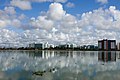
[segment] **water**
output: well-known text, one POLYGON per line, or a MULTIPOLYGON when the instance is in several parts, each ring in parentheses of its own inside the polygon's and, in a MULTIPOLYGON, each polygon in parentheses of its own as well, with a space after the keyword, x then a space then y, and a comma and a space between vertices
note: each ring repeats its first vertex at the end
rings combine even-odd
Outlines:
POLYGON ((111 80, 115 79, 116 80, 120 80, 120 75, 119 77, 120 71, 120 52, 114 52, 116 51, 108 52, 89 51, 0 51, 0 80, 111 80), (34 74, 35 72, 40 74, 34 74))

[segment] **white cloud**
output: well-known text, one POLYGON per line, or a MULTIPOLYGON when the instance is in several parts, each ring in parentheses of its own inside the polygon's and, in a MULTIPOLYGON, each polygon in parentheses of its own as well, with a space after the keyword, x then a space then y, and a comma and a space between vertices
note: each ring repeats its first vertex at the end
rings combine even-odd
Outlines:
POLYGON ((62 20, 63 21, 61 21, 64 26, 65 27, 69 27, 67 26, 71 27, 76 26, 74 25, 78 22, 77 21, 76 17, 70 14, 66 14, 62 20))
POLYGON ((53 20, 61 20, 65 15, 66 11, 63 10, 63 6, 61 4, 57 3, 52 3, 49 7, 48 15, 50 19, 51 18, 53 20))
MULTIPOLYGON (((56 43, 66 42, 70 42, 84 44, 93 44, 97 43, 97 40, 100 39, 106 38, 111 39, 116 39, 120 40, 119 31, 118 33, 120 24, 119 15, 120 10, 116 10, 116 7, 111 5, 109 9, 105 9, 99 8, 99 9, 84 13, 78 19, 77 17, 67 13, 66 12, 63 8, 61 4, 59 3, 52 3, 50 6, 49 10, 45 13, 45 15, 38 16, 38 18, 37 19, 33 18, 31 18, 31 25, 33 26, 33 30, 35 28, 39 28, 43 30, 46 30, 45 37, 46 41, 56 43), (48 34, 50 35, 47 35, 48 34)), ((38 36, 41 36, 39 35, 35 34, 38 36)))
POLYGON ((18 41, 19 39, 17 38, 19 38, 17 33, 16 32, 5 29, 0 29, 0 34, 1 32, 0 37, 0 43, 4 43, 2 44, 7 43, 5 44, 10 43, 14 43, 18 41))
POLYGON ((17 27, 21 27, 21 23, 20 20, 16 19, 14 19, 13 18, 12 23, 11 25, 17 27))
POLYGON ((60 2, 64 3, 68 1, 66 0, 54 0, 54 2, 60 2))
POLYGON ((32 9, 32 7, 31 3, 34 2, 42 2, 40 3, 45 2, 58 2, 56 3, 60 2, 58 3, 64 3, 68 1, 66 0, 14 0, 10 1, 10 3, 11 5, 19 8, 23 10, 28 10, 32 9))
POLYGON ((22 14, 18 17, 18 19, 23 20, 26 18, 26 15, 22 14))
POLYGON ((69 2, 65 5, 69 8, 71 8, 75 6, 74 3, 69 2))
POLYGON ((3 27, 5 27, 11 23, 10 20, 0 20, 0 28, 3 27))
POLYGON ((36 2, 59 2, 64 3, 68 1, 66 0, 31 0, 29 1, 36 2))
POLYGON ((3 28, 11 26, 14 27, 21 27, 22 25, 21 21, 22 23, 22 21, 25 17, 25 15, 23 14, 16 14, 15 8, 13 7, 5 7, 4 10, 0 10, 0 29, 2 27, 3 28))
POLYGON ((96 1, 102 4, 104 4, 108 3, 108 0, 98 0, 96 1))
POLYGON ((37 19, 33 18, 31 18, 30 23, 33 27, 38 28, 47 29, 47 30, 52 28, 54 24, 54 22, 53 21, 46 18, 46 16, 38 16, 38 18, 37 19))
POLYGON ((13 7, 5 7, 4 9, 7 14, 16 14, 15 8, 13 7))
POLYGON ((23 10, 28 10, 32 9, 31 3, 29 1, 25 0, 13 0, 9 3, 11 3, 11 5, 19 8, 23 10))
MULTIPOLYGON (((23 27, 23 25, 22 20, 24 19, 24 15, 18 15, 22 17, 19 18, 14 12, 14 16, 9 16, 10 14, 8 15, 5 10, 0 10, 0 27, 7 26, 9 26, 8 25, 26 29, 28 29, 23 32, 23 34, 19 34, 19 38, 18 36, 15 36, 16 38, 21 44, 25 42, 45 42, 54 43, 56 44, 69 42, 79 44, 77 45, 88 44, 96 44, 98 39, 108 38, 109 39, 118 39, 116 40, 120 41, 120 35, 119 37, 120 31, 120 10, 117 10, 115 6, 111 6, 107 9, 103 9, 101 8, 88 12, 82 14, 81 16, 77 17, 66 12, 63 8, 62 4, 58 3, 51 3, 49 7, 49 10, 43 13, 36 18, 34 17, 30 19, 30 22, 28 22, 27 26, 23 27)), ((10 37, 4 37, 8 39, 10 37)), ((10 38, 10 41, 14 40, 10 38)), ((15 11, 10 11, 11 13, 15 11)), ((1 36, 1 38, 0 41, 2 38, 1 36)), ((11 10, 13 10, 12 8, 11 10)))

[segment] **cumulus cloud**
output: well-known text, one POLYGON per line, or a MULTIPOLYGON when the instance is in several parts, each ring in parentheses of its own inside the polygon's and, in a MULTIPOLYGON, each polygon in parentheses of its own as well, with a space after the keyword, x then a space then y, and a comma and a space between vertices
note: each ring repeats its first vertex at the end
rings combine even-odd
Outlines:
MULTIPOLYGON (((116 40, 120 41, 120 35, 119 37, 120 31, 119 27, 120 25, 120 10, 117 10, 115 6, 111 6, 107 9, 103 9, 101 8, 91 11, 81 14, 81 16, 77 17, 66 12, 63 8, 62 4, 58 3, 54 2, 56 3, 51 3, 49 7, 49 10, 43 13, 36 18, 34 17, 30 18, 29 22, 28 22, 27 26, 24 26, 24 29, 28 29, 27 30, 23 30, 23 34, 19 34, 19 36, 16 36, 16 39, 20 39, 18 40, 22 45, 22 43, 27 42, 31 43, 34 42, 47 42, 57 44, 61 43, 65 43, 69 42, 74 43, 79 45, 88 44, 96 44, 99 38, 100 39, 106 38, 111 39, 118 39, 116 40)), ((13 17, 9 16, 9 15, 13 15, 14 9, 11 9, 11 14, 8 15, 7 10, 0 10, 0 27, 9 25, 11 26, 15 26, 23 29, 23 26, 22 20, 23 20, 25 16, 21 14, 21 15, 13 17), (6 21, 7 20, 9 21, 6 21)))
POLYGON ((43 15, 37 17, 37 19, 33 18, 35 17, 31 18, 30 23, 31 26, 33 26, 33 28, 37 28, 45 30, 47 30, 47 33, 50 35, 47 35, 48 40, 47 38, 46 42, 47 40, 49 41, 50 39, 50 42, 65 42, 70 40, 69 38, 70 36, 71 40, 75 38, 73 37, 72 36, 72 31, 77 32, 81 30, 77 27, 76 28, 77 24, 77 20, 76 17, 70 14, 67 14, 66 11, 63 10, 63 6, 59 3, 53 3, 49 6, 49 10, 44 14, 47 14, 43 16, 43 15), (67 29, 69 28, 72 30, 67 29))
POLYGON ((10 7, 6 7, 2 10, 0 10, 0 29, 2 27, 3 28, 11 26, 14 27, 20 27, 24 24, 22 22, 21 24, 22 20, 24 20, 26 16, 23 14, 15 14, 17 13, 14 7, 8 6, 10 7))
POLYGON ((30 10, 32 7, 30 2, 26 0, 13 0, 9 3, 11 3, 11 5, 19 8, 23 10, 30 10))
POLYGON ((11 31, 7 29, 0 29, 0 34, 1 32, 0 37, 0 47, 2 44, 2 47, 6 46, 4 47, 9 47, 8 43, 9 45, 9 43, 13 44, 17 42, 19 42, 19 40, 18 33, 17 33, 13 31, 11 31))
POLYGON ((65 5, 69 8, 71 8, 75 6, 74 3, 69 2, 65 5))
POLYGON ((10 20, 0 20, 0 28, 3 27, 5 27, 11 23, 10 20))
MULTIPOLYGON (((38 16, 38 18, 31 18, 30 23, 33 28, 41 29, 43 29, 39 31, 45 35, 41 37, 45 39, 43 40, 46 41, 54 43, 64 43, 69 42, 77 44, 96 44, 98 39, 108 38, 109 39, 115 39, 119 40, 119 25, 120 27, 119 22, 120 20, 119 15, 120 11, 116 9, 116 7, 111 5, 109 9, 105 9, 99 8, 99 9, 84 13, 78 18, 75 16, 70 14, 65 11, 60 3, 53 3, 49 6, 49 10, 43 15, 38 16), (59 7, 59 12, 58 10, 59 7), (45 34, 44 32, 45 30, 45 34)), ((39 35, 36 34, 36 36, 40 38, 39 35)))
MULTIPOLYGON (((65 15, 66 11, 64 11, 62 5, 59 3, 52 3, 49 7, 49 9, 46 13, 44 12, 45 15, 38 16, 36 20, 34 17, 32 19, 31 17, 30 24, 31 25, 35 28, 51 29, 54 27, 54 24, 57 24, 56 27, 58 25, 57 22, 58 21, 62 21, 64 19, 65 20, 64 16, 65 17, 66 17, 67 20, 67 16, 66 13, 65 15)), ((71 18, 70 15, 69 17, 71 18)))
POLYGON ((37 19, 33 18, 31 18, 30 23, 33 27, 38 28, 47 29, 51 29, 52 28, 54 23, 53 22, 53 21, 46 18, 46 16, 38 16, 38 18, 37 19))
POLYGON ((52 3, 49 7, 48 15, 49 17, 50 18, 54 20, 61 20, 64 16, 66 12, 66 11, 63 10, 63 6, 61 4, 57 3, 52 3))
POLYGON ((23 10, 28 10, 32 9, 32 7, 31 3, 34 2, 42 2, 40 3, 45 2, 57 2, 64 3, 68 1, 66 0, 14 0, 10 1, 10 3, 11 5, 19 8, 23 10))
POLYGON ((19 27, 21 27, 21 23, 20 20, 16 19, 13 19, 12 22, 12 26, 19 27))
POLYGON ((98 0, 96 1, 102 4, 104 4, 108 3, 108 0, 98 0))
POLYGON ((5 7, 4 9, 6 13, 11 14, 16 14, 15 8, 13 7, 5 7))
POLYGON ((23 20, 26 18, 26 15, 22 14, 18 17, 18 19, 23 20))

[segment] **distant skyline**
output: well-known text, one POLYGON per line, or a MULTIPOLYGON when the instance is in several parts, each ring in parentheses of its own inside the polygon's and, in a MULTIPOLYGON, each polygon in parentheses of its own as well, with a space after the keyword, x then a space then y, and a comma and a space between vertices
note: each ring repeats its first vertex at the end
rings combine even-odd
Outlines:
POLYGON ((70 42, 68 43, 82 44, 80 45, 87 44, 97 44, 98 39, 116 39, 119 43, 120 41, 120 0, 0 0, 0 45, 2 44, 9 43, 13 43, 16 45, 21 44, 22 46, 28 44, 28 43, 39 42, 48 42, 52 44, 58 44, 70 42))

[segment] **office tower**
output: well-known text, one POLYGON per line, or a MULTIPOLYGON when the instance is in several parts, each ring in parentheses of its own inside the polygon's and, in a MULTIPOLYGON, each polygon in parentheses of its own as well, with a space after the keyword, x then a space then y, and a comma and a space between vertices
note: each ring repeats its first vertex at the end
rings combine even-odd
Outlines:
POLYGON ((116 50, 116 40, 112 40, 102 39, 104 40, 99 40, 98 43, 98 49, 101 50, 107 50, 105 51, 110 50, 116 50))

